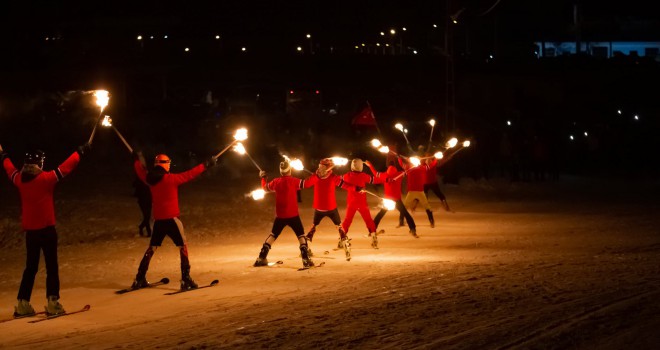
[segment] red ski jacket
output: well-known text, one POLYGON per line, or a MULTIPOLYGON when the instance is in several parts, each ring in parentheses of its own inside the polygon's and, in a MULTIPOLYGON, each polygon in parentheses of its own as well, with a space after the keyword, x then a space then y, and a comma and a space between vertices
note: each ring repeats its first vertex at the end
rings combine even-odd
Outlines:
MULTIPOLYGON (((341 176, 344 183, 350 186, 355 186, 364 189, 367 184, 379 184, 383 181, 375 177, 362 172, 352 171, 341 176)), ((367 206, 366 194, 358 192, 355 187, 353 187, 348 189, 347 200, 347 206, 367 206)))
POLYGON ((437 160, 435 160, 430 164, 420 164, 419 166, 411 168, 400 159, 398 159, 403 169, 407 169, 406 172, 408 177, 407 186, 407 191, 423 191, 424 185, 426 182, 426 173, 431 165, 435 166, 437 164, 437 160))
POLYGON ((337 187, 348 189, 355 186, 346 185, 342 180, 341 177, 331 172, 329 175, 324 178, 320 178, 317 174, 315 174, 308 178, 305 183, 305 188, 314 186, 314 193, 313 208, 322 211, 327 211, 336 209, 337 207, 335 189, 337 187))
POLYGON ((76 167, 80 160, 79 154, 76 151, 53 171, 42 171, 32 177, 17 170, 8 157, 3 162, 4 168, 8 176, 14 185, 18 188, 21 200, 22 220, 22 228, 25 230, 36 230, 55 225, 55 216, 53 200, 53 193, 56 183, 67 175, 76 167))
POLYGON ((174 174, 165 172, 161 167, 157 167, 150 173, 141 165, 140 161, 136 160, 134 166, 138 178, 150 187, 152 198, 153 215, 155 220, 168 219, 178 217, 180 213, 178 202, 178 188, 179 186, 192 180, 201 174, 206 168, 204 164, 200 164, 190 170, 180 173, 174 174))
POLYGON ((297 200, 297 190, 310 187, 312 185, 306 185, 306 181, 301 179, 296 178, 289 175, 285 175, 274 179, 268 183, 264 176, 261 180, 262 188, 266 191, 271 192, 275 192, 276 196, 276 217, 278 218, 285 219, 295 217, 299 215, 297 200))
MULTIPOLYGON (((401 189, 403 178, 403 176, 399 176, 405 172, 402 171, 394 170, 391 172, 377 172, 371 163, 367 163, 372 172, 384 185, 385 198, 390 199, 395 201, 400 200, 402 196, 401 189)), ((390 168, 395 169, 393 166, 390 168)))

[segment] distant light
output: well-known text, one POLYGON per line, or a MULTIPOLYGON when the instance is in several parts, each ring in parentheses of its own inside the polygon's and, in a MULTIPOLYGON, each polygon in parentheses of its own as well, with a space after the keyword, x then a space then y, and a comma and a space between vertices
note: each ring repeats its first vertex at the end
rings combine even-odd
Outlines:
POLYGON ((417 54, 418 53, 417 50, 413 50, 413 54, 417 54))
POLYGON ((574 140, 574 137, 575 136, 571 135, 569 136, 570 140, 574 140))
POLYGON ((634 119, 637 120, 639 120, 639 116, 638 115, 634 115, 634 119))
POLYGON ((301 52, 302 51, 302 47, 299 46, 295 49, 299 52, 301 52))
POLYGON ((137 40, 141 40, 144 38, 140 35, 138 35, 137 38, 137 40))
POLYGON ((389 47, 389 44, 385 44, 386 47, 389 47))
POLYGON ((376 46, 380 46, 380 43, 377 43, 376 46))
POLYGON ((510 120, 507 120, 506 124, 509 126, 513 125, 512 124, 510 120))
POLYGON ((390 32, 390 34, 395 35, 396 34, 396 30, 395 29, 391 29, 390 32))
POLYGON ((164 39, 168 39, 168 35, 164 35, 164 39))
POLYGON ((311 34, 306 34, 306 38, 309 38, 307 39, 311 38, 311 34))
POLYGON ((357 45, 356 44, 355 49, 358 49, 360 47, 357 45))
POLYGON ((48 37, 46 37, 45 40, 47 41, 51 38, 48 37))
POLYGON ((406 27, 403 27, 402 30, 405 31, 407 30, 406 27))
POLYGON ((384 32, 380 32, 380 35, 383 36, 386 34, 384 32))
POLYGON ((185 52, 189 52, 190 50, 187 46, 184 50, 185 52))
POLYGON ((318 90, 315 91, 316 94, 320 94, 320 91, 318 90))
POLYGON ((456 24, 458 23, 456 19, 452 19, 452 21, 455 25, 456 24))
POLYGON ((619 109, 618 111, 617 109, 617 114, 621 115, 622 113, 623 112, 619 109))
POLYGON ((365 43, 362 43, 361 46, 364 47, 366 46, 365 43))
POLYGON ((292 90, 290 90, 290 94, 294 94, 294 91, 292 90))
POLYGON ((215 38, 216 40, 220 39, 220 35, 216 35, 215 38))
POLYGON ((538 51, 534 51, 534 55, 538 55, 538 51))
POLYGON ((431 25, 434 27, 432 28, 437 28, 437 25, 435 24, 431 25))
POLYGON ((585 137, 588 137, 588 132, 585 131, 584 134, 585 137))
POLYGON ((154 36, 150 36, 150 39, 154 39, 154 36))
POLYGON ((492 59, 495 57, 491 54, 490 56, 489 54, 489 58, 492 59))
POLYGON ((241 51, 245 52, 246 51, 246 47, 243 47, 242 46, 241 51))

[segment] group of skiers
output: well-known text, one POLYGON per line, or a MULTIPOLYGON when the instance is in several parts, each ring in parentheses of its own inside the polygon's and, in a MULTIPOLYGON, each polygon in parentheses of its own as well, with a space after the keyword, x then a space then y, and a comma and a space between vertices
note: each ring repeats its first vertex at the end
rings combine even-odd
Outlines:
MULTIPOLYGON (((328 216, 337 227, 339 238, 338 248, 344 250, 347 262, 351 259, 350 241, 348 233, 355 214, 359 212, 366 224, 373 248, 378 249, 377 227, 387 210, 381 210, 373 221, 367 202, 365 187, 369 184, 385 184, 385 198, 396 202, 396 209, 400 212, 399 227, 406 220, 412 236, 418 237, 414 220, 406 208, 413 208, 418 203, 426 209, 431 226, 434 227, 434 218, 425 195, 426 190, 433 189, 448 211, 445 198, 438 186, 435 173, 439 161, 429 156, 420 166, 414 166, 404 157, 398 157, 402 172, 391 163, 385 172, 378 172, 371 163, 357 158, 351 161, 351 171, 341 176, 333 173, 334 164, 331 158, 321 159, 316 172, 306 179, 300 179, 292 176, 292 167, 288 160, 280 163, 279 171, 281 176, 268 181, 266 172, 260 171, 261 184, 264 191, 275 192, 275 208, 276 216, 270 233, 263 244, 254 266, 268 266, 267 256, 273 244, 286 226, 291 227, 297 237, 304 269, 313 267, 312 252, 309 246, 322 219, 328 216), (298 190, 314 187, 314 215, 312 227, 306 234, 298 210, 298 190), (335 194, 336 186, 347 191, 347 206, 344 221, 340 219, 335 194), (403 174, 408 176, 408 194, 403 202, 401 189, 403 174), (372 176, 362 171, 364 162, 371 170, 372 176)), ((26 153, 22 169, 17 169, 0 145, 0 160, 10 180, 18 189, 21 199, 22 227, 26 234, 26 264, 18 294, 14 317, 30 316, 36 313, 30 302, 32 291, 42 250, 46 264, 46 288, 47 304, 45 308, 47 316, 65 313, 60 298, 53 192, 56 184, 73 170, 90 148, 90 143, 81 146, 53 171, 43 171, 45 155, 41 150, 26 153)), ((153 169, 148 170, 141 152, 135 152, 134 170, 140 182, 149 188, 154 222, 152 231, 148 220, 141 222, 140 230, 146 227, 150 242, 141 260, 131 288, 136 289, 150 286, 146 276, 151 259, 167 235, 179 249, 181 266, 181 291, 199 288, 191 277, 187 245, 183 226, 179 218, 178 187, 194 179, 216 163, 216 158, 211 158, 187 171, 175 174, 170 172, 171 159, 165 153, 155 156, 153 169)))

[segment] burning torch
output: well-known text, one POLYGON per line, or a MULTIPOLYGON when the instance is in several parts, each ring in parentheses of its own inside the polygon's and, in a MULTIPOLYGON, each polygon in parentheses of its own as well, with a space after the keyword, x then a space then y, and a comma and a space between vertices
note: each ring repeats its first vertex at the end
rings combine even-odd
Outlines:
POLYGON ((361 190, 367 194, 371 195, 381 200, 384 208, 389 211, 395 209, 396 203, 395 201, 389 199, 383 198, 371 192, 366 190, 361 190))
POLYGON ((219 157, 238 142, 246 140, 248 137, 248 133, 247 129, 243 128, 239 128, 241 129, 237 129, 234 135, 234 140, 222 150, 212 158, 216 159, 219 158, 219 157))
POLYGON ((240 142, 236 142, 234 147, 233 150, 242 155, 246 155, 260 172, 263 171, 253 158, 250 155, 246 150, 242 143, 240 142))
POLYGON ((101 120, 102 115, 104 108, 108 105, 109 101, 109 92, 105 90, 96 90, 94 94, 96 98, 96 103, 100 108, 100 112, 89 139, 87 143, 91 145, 98 125, 101 120))
POLYGON ((434 128, 435 124, 436 124, 435 119, 432 119, 428 121, 431 126, 431 131, 427 148, 427 152, 430 152, 431 147, 432 143, 432 140, 434 128))
POLYGON ((121 140, 127 148, 130 153, 134 153, 132 148, 117 128, 112 125, 112 119, 107 114, 103 119, 103 120, 101 124, 105 127, 111 127, 116 133, 121 140))
POLYGON ((408 139, 407 138, 406 134, 408 130, 404 128, 402 124, 401 123, 397 123, 396 125, 395 123, 395 128, 401 131, 408 146, 411 151, 413 151, 412 147, 408 139))
POLYGON ((390 150, 388 146, 382 145, 382 143, 377 139, 373 139, 370 144, 380 152, 386 154, 391 153, 395 155, 396 156, 401 156, 395 152, 390 150))

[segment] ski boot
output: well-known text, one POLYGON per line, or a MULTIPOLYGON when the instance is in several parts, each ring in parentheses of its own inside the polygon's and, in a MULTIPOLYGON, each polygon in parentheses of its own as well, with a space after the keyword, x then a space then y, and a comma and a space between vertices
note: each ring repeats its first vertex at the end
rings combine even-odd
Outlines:
POLYGON ((198 286, 190 276, 191 275, 187 274, 182 276, 180 287, 181 290, 189 290, 196 289, 199 287, 198 286))
POLYGON ((45 307, 46 314, 49 316, 57 315, 62 314, 66 312, 63 307, 58 301, 59 297, 55 296, 48 296, 48 302, 46 306, 45 307))
POLYGON ((14 317, 21 317, 30 316, 35 314, 35 312, 29 301, 24 299, 18 299, 18 303, 15 307, 14 317))
POLYGON ((345 252, 346 260, 349 261, 351 260, 351 248, 350 239, 347 237, 343 238, 339 241, 341 242, 345 252))
POLYGON ((133 282, 131 286, 131 289, 139 289, 149 287, 149 282, 147 281, 145 276, 141 276, 138 274, 133 282))
POLYGON ((267 256, 271 247, 269 243, 264 243, 258 257, 253 265, 254 267, 267 266, 268 264, 267 256))
POLYGON ((450 212, 450 208, 446 200, 442 199, 444 200, 441 200, 441 203, 443 207, 446 210, 444 211, 450 212))
POLYGON ((307 248, 306 244, 301 244, 300 247, 301 255, 302 257, 303 267, 308 268, 314 267, 315 266, 314 262, 310 259, 307 253, 307 248))
POLYGON ((415 238, 419 238, 419 237, 416 232, 416 229, 412 229, 408 232, 415 238))
POLYGON ((372 239, 372 243, 371 244, 372 248, 377 249, 378 249, 378 243, 377 234, 376 232, 373 232, 369 233, 369 235, 372 239))
POLYGON ((340 238, 337 245, 337 249, 342 249, 344 248, 343 244, 344 244, 343 240, 340 238))
POLYGON ((435 223, 432 211, 428 209, 426 209, 426 213, 428 217, 430 223, 430 227, 433 228, 435 227, 434 223, 435 223))
POLYGON ((310 242, 312 242, 314 234, 315 234, 316 230, 316 226, 312 226, 312 227, 308 233, 307 232, 306 239, 310 242))

